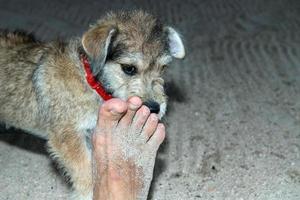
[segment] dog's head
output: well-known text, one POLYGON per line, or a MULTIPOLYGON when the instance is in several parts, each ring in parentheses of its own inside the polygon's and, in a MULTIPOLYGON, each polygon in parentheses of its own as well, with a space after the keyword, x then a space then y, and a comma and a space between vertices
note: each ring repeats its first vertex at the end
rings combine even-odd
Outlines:
POLYGON ((162 77, 167 65, 172 59, 172 57, 179 58, 183 58, 185 54, 184 47, 179 35, 173 28, 162 25, 159 20, 144 12, 140 11, 111 13, 99 21, 88 30, 82 37, 82 44, 83 48, 90 60, 93 74, 98 78, 108 92, 112 93, 114 97, 117 97, 125 100, 132 96, 140 96, 145 105, 149 107, 151 111, 159 114, 159 118, 163 116, 166 110, 167 97, 164 91, 164 81, 162 77))

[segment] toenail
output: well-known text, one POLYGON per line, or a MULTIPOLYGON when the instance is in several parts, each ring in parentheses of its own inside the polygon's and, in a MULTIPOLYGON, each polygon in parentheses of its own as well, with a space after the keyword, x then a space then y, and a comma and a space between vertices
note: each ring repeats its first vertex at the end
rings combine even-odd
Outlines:
POLYGON ((109 111, 111 112, 111 113, 115 115, 118 115, 122 113, 123 112, 118 112, 117 110, 113 109, 109 111))
POLYGON ((130 103, 129 106, 129 107, 131 110, 135 110, 139 108, 141 106, 137 104, 130 103))
POLYGON ((158 119, 157 115, 152 113, 150 117, 151 120, 154 121, 158 121, 158 119))
POLYGON ((160 131, 165 131, 165 127, 164 124, 160 123, 158 125, 158 129, 162 130, 160 131))
POLYGON ((128 107, 130 108, 128 109, 134 110, 139 109, 137 108, 141 107, 142 102, 140 98, 138 97, 132 97, 128 100, 129 104, 128 107))
POLYGON ((145 116, 149 115, 150 111, 146 106, 143 106, 142 114, 145 116))

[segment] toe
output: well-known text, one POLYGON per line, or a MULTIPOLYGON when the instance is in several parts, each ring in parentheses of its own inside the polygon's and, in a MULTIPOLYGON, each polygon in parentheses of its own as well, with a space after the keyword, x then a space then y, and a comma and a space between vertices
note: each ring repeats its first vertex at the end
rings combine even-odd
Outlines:
POLYGON ((147 121, 143 129, 142 133, 144 138, 146 138, 146 141, 151 137, 157 128, 158 122, 158 118, 156 114, 152 113, 147 120, 147 121))
POLYGON ((147 143, 151 149, 152 148, 158 149, 158 148, 163 141, 164 141, 165 137, 165 126, 161 123, 159 123, 156 130, 150 139, 149 139, 147 143))
POLYGON ((150 112, 149 108, 143 105, 136 113, 133 119, 131 127, 134 131, 136 133, 141 133, 142 130, 150 114, 150 112))
POLYGON ((127 103, 119 99, 115 99, 115 98, 104 103, 100 108, 98 116, 98 120, 96 130, 110 130, 118 124, 118 122, 127 110, 127 103))
POLYGON ((126 127, 130 125, 132 122, 134 116, 137 110, 142 106, 142 102, 140 98, 138 97, 132 97, 127 100, 128 109, 126 113, 122 118, 119 123, 122 127, 126 127))

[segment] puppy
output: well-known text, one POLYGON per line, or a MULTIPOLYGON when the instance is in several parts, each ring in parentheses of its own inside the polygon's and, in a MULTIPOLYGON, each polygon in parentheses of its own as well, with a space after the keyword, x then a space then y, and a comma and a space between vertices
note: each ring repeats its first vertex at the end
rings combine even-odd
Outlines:
POLYGON ((72 39, 65 43, 59 42, 41 43, 24 34, 4 32, 0 34, 0 122, 19 128, 47 139, 50 153, 63 167, 71 182, 77 199, 92 199, 91 145, 90 138, 96 123, 98 110, 103 101, 115 97, 125 100, 132 96, 139 96, 148 107, 160 117, 166 112, 167 98, 163 88, 164 82, 162 77, 164 70, 173 57, 181 59, 185 54, 184 46, 179 35, 173 28, 163 25, 151 15, 141 11, 110 13, 101 19, 79 38, 72 39))

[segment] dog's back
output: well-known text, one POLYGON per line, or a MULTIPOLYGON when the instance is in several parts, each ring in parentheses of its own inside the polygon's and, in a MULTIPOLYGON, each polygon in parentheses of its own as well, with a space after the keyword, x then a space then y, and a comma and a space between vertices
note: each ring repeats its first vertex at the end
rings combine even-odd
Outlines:
POLYGON ((11 48, 16 47, 21 45, 25 45, 37 43, 33 35, 25 33, 26 32, 17 31, 11 32, 3 30, 0 30, 0 46, 3 51, 3 48, 11 48))
POLYGON ((1 31, 0 34, 0 121, 4 122, 8 125, 25 128, 34 127, 32 124, 32 118, 37 114, 37 103, 33 86, 32 78, 38 61, 42 55, 42 53, 39 49, 40 45, 32 36, 21 32, 15 32, 1 31))

